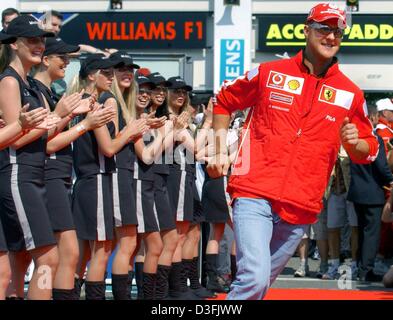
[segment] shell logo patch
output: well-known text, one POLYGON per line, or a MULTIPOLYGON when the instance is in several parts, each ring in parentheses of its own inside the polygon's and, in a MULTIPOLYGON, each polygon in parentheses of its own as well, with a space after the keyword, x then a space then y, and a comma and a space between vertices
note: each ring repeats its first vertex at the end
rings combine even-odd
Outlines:
POLYGON ((295 94, 299 95, 301 94, 304 82, 304 78, 296 77, 285 74, 278 72, 271 70, 273 71, 270 71, 266 86, 270 88, 277 89, 288 92, 292 94, 295 94))
POLYGON ((289 89, 293 90, 297 90, 300 86, 300 85, 299 81, 295 80, 290 80, 288 83, 288 85, 289 89))

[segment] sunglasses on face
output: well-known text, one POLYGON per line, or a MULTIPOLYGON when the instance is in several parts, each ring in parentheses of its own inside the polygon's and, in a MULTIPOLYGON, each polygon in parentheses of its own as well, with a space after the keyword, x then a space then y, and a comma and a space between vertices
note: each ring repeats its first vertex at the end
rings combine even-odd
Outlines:
POLYGON ((140 95, 147 94, 151 94, 152 91, 150 89, 144 88, 139 88, 138 93, 140 95))
POLYGON ((187 95, 187 91, 184 89, 175 89, 171 91, 173 92, 173 93, 177 95, 187 95))
POLYGON ((65 62, 68 62, 69 60, 69 56, 66 54, 54 54, 53 56, 58 58, 65 62))
POLYGON ((134 69, 129 67, 122 67, 115 69, 119 72, 127 72, 134 73, 134 69))
POLYGON ((339 28, 333 28, 327 25, 320 24, 316 22, 314 22, 309 25, 312 29, 314 29, 319 33, 324 36, 327 36, 331 34, 332 33, 334 34, 335 38, 343 38, 344 32, 344 30, 339 28))
POLYGON ((106 77, 110 77, 114 75, 114 73, 113 69, 102 69, 100 70, 100 74, 101 74, 106 77))
POLYGON ((160 92, 166 93, 167 88, 162 86, 159 86, 155 87, 152 91, 155 93, 162 93, 160 92))
POLYGON ((44 37, 33 37, 29 38, 26 38, 26 42, 31 45, 41 44, 45 44, 46 41, 44 37))

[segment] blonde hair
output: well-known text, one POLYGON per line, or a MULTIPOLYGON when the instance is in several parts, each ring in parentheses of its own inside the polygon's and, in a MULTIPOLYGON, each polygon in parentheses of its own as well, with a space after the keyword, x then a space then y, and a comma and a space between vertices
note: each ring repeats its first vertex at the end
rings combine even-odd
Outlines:
MULTIPOLYGON (((183 106, 180 108, 179 113, 180 114, 187 109, 190 105, 190 100, 189 93, 187 92, 183 106)), ((168 97, 167 101, 168 107, 173 107, 170 104, 172 94, 171 91, 172 91, 169 87, 168 93, 168 97)))
POLYGON ((74 93, 79 92, 88 85, 88 80, 86 79, 82 79, 78 76, 80 75, 75 75, 67 87, 67 95, 70 95, 74 93))
POLYGON ((125 89, 123 94, 121 91, 116 77, 115 75, 112 84, 111 92, 114 96, 119 104, 122 112, 123 118, 127 124, 131 119, 136 119, 136 111, 135 109, 136 95, 138 87, 136 81, 133 80, 131 86, 125 89))

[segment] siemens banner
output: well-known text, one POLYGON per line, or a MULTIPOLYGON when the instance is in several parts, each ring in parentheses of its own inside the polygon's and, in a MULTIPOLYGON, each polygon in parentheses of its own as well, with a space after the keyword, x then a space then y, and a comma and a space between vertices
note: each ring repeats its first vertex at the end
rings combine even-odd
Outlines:
POLYGON ((217 92, 222 84, 226 80, 233 80, 242 75, 250 69, 251 61, 251 31, 252 13, 251 0, 241 0, 239 4, 225 5, 223 0, 215 0, 214 5, 214 91, 217 92))
MULTIPOLYGON (((351 27, 346 29, 344 37, 342 41, 340 52, 355 53, 393 53, 393 15, 371 15, 353 14, 351 27)), ((305 37, 303 31, 306 15, 257 15, 259 27, 258 28, 259 34, 257 42, 257 50, 267 52, 297 51, 305 46, 305 37)))
POLYGON ((221 54, 220 61, 221 59, 220 82, 221 83, 225 80, 233 80, 240 76, 244 74, 244 40, 240 39, 241 40, 227 39, 221 39, 221 54))

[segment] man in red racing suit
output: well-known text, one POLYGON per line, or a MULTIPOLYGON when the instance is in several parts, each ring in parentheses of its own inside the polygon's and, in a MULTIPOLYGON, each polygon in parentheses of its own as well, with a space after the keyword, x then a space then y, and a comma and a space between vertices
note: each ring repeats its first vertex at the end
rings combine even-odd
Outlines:
POLYGON ((209 161, 208 172, 213 178, 226 174, 228 156, 224 141, 231 113, 237 110, 252 107, 244 127, 242 140, 237 161, 234 165, 228 189, 233 199, 233 213, 235 237, 237 246, 237 275, 227 299, 261 299, 293 254, 304 233, 305 228, 317 220, 317 214, 322 210, 322 198, 341 143, 355 163, 370 163, 378 154, 378 142, 372 131, 372 126, 367 117, 366 104, 361 90, 339 70, 335 55, 338 51, 346 24, 344 11, 330 4, 320 4, 311 9, 304 30, 307 47, 293 58, 264 63, 234 81, 224 84, 216 98, 213 127, 216 135, 215 155, 209 161))

